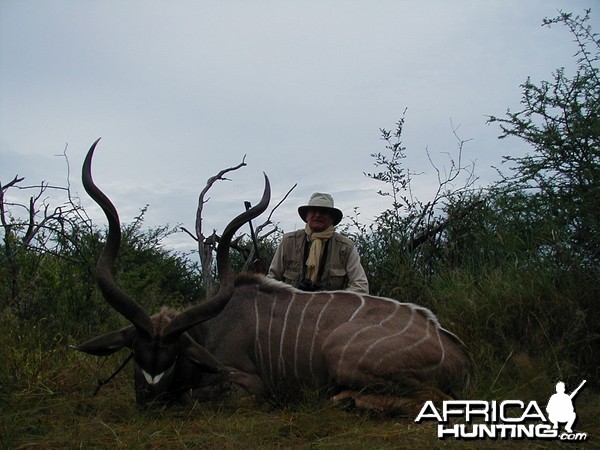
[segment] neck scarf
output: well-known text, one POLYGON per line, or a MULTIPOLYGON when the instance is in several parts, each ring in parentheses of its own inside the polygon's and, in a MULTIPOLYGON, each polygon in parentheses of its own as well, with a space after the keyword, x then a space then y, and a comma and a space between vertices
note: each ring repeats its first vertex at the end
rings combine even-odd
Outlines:
POLYGON ((306 224, 305 231, 311 243, 311 245, 306 263, 307 269, 307 273, 306 278, 316 283, 319 272, 319 268, 323 249, 323 244, 327 239, 331 238, 334 232, 334 229, 333 225, 329 226, 326 230, 319 232, 315 232, 310 229, 306 224))

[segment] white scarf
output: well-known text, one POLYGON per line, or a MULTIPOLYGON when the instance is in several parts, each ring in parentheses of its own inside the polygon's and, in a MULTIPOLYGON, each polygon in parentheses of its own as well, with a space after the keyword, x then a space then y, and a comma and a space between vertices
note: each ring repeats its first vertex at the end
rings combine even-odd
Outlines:
POLYGON ((306 278, 316 283, 319 272, 319 268, 323 249, 323 242, 332 237, 334 232, 334 226, 330 225, 326 230, 319 232, 312 231, 308 225, 306 225, 305 232, 311 242, 311 245, 306 263, 307 269, 307 274, 306 278))

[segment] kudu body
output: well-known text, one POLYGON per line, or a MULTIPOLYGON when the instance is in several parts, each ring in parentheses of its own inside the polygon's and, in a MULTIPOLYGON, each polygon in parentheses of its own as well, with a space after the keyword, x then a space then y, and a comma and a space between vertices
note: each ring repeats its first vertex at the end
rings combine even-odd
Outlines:
POLYGON ((228 249, 231 238, 240 226, 266 209, 270 194, 268 178, 261 202, 232 221, 223 233, 217 253, 217 263, 221 278, 220 289, 216 296, 179 314, 163 312, 153 318, 116 286, 110 273, 118 249, 119 223, 116 211, 108 199, 94 184, 91 177, 91 157, 97 142, 90 149, 83 170, 84 187, 103 209, 110 223, 107 243, 98 263, 97 277, 105 299, 134 325, 100 336, 78 346, 79 350, 98 355, 106 355, 124 347, 132 348, 134 354, 136 395, 138 403, 157 398, 171 399, 175 394, 192 392, 198 397, 209 395, 223 381, 256 398, 293 391, 304 387, 322 390, 330 387, 335 394, 334 401, 351 400, 359 407, 393 411, 424 400, 444 398, 462 391, 468 383, 471 361, 462 342, 454 335, 441 327, 432 312, 419 306, 390 299, 342 291, 307 293, 260 275, 241 274, 234 279, 230 273, 228 249))

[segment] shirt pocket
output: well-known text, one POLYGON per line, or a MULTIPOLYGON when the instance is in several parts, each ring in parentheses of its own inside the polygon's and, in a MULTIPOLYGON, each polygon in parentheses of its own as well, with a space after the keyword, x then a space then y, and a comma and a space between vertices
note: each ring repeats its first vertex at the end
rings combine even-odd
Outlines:
POLYGON ((284 271, 283 276, 283 281, 286 283, 290 284, 294 284, 297 282, 300 275, 300 271, 298 270, 288 269, 284 271))
POLYGON ((329 271, 329 275, 328 290, 336 290, 343 289, 346 277, 347 271, 343 268, 331 268, 329 271))
POLYGON ((346 276, 346 269, 342 268, 333 268, 329 270, 331 278, 332 277, 342 277, 342 278, 346 276))

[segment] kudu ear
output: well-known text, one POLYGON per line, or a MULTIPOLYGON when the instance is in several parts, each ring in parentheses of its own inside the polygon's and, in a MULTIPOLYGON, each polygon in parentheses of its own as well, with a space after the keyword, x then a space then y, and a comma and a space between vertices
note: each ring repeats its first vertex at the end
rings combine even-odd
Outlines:
POLYGON ((129 326, 120 330, 118 330, 109 332, 91 339, 74 347, 77 350, 90 354, 98 356, 107 356, 125 347, 131 348, 137 332, 134 326, 129 326))
POLYGON ((182 334, 183 350, 188 359, 208 372, 217 373, 222 369, 222 364, 207 350, 193 339, 189 334, 185 332, 182 334))

